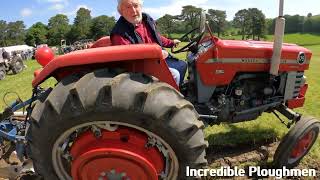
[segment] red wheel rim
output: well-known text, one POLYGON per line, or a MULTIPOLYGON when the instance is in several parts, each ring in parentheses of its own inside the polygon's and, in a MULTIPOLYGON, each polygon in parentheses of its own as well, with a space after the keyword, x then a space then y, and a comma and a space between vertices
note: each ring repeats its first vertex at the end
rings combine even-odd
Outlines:
POLYGON ((290 155, 290 158, 299 158, 305 154, 305 153, 310 147, 315 137, 315 132, 313 131, 311 131, 307 133, 300 139, 299 140, 293 149, 290 155))
POLYGON ((158 179, 158 175, 164 171, 164 158, 163 156, 156 147, 145 147, 148 141, 148 137, 146 134, 134 129, 130 128, 119 127, 116 131, 102 131, 101 137, 95 137, 91 131, 86 132, 76 139, 71 149, 71 155, 73 159, 71 170, 72 178, 77 180, 118 179, 143 180, 153 180, 158 179))

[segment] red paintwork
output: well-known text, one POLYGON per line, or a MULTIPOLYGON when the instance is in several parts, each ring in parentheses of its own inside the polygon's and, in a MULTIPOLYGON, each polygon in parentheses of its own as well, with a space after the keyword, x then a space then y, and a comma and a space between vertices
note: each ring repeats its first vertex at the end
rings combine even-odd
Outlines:
MULTIPOLYGON (((63 78, 71 74, 75 73, 91 71, 98 68, 111 67, 123 68, 130 72, 141 72, 156 77, 160 80, 169 84, 178 90, 179 89, 174 80, 161 53, 161 48, 157 45, 145 44, 133 45, 102 47, 110 45, 110 37, 105 37, 98 40, 92 47, 95 49, 90 49, 78 51, 61 56, 54 59, 36 76, 32 83, 34 87, 38 85, 48 78, 54 76, 58 81, 63 78)), ((273 48, 273 42, 253 41, 221 40, 216 37, 212 38, 208 36, 203 39, 202 42, 209 40, 214 41, 214 46, 199 56, 196 65, 200 78, 205 86, 219 86, 228 85, 233 79, 237 72, 268 72, 270 68, 270 63, 253 63, 241 62, 225 63, 221 62, 217 63, 207 63, 208 59, 235 59, 242 60, 271 59, 273 48), (223 71, 221 74, 215 73, 223 71)), ((279 72, 298 71, 306 71, 309 67, 310 61, 312 54, 308 49, 292 44, 283 43, 281 59, 287 61, 280 63, 279 72), (306 56, 306 63, 301 65, 297 63, 297 57, 300 52, 304 52, 306 56)), ((288 101, 288 105, 292 107, 301 107, 304 102, 304 97, 299 97, 296 99, 288 101)))
MULTIPOLYGON (((102 172, 110 172, 115 169, 116 174, 126 173, 126 177, 127 177, 133 180, 156 180, 159 174, 164 171, 164 159, 162 155, 156 147, 145 148, 147 142, 148 136, 140 131, 130 128, 120 127, 115 131, 102 131, 102 137, 96 138, 91 131, 86 132, 76 139, 71 148, 71 155, 73 160, 71 168, 72 178, 79 180, 98 180, 102 172)), ((102 178, 106 180, 106 177, 102 178)))
POLYGON ((308 88, 308 84, 305 84, 300 90, 299 96, 297 98, 293 99, 287 101, 287 106, 292 109, 296 108, 303 107, 305 100, 305 95, 308 88))
POLYGON ((40 73, 42 71, 42 67, 41 69, 38 69, 34 71, 34 77, 37 77, 40 73))
POLYGON ((287 101, 287 106, 291 109, 302 107, 303 107, 305 101, 305 97, 297 97, 299 98, 292 99, 287 101))
POLYGON ((107 37, 103 37, 99 39, 95 42, 94 43, 94 44, 90 46, 90 48, 105 47, 110 46, 112 45, 111 41, 110 36, 105 36, 107 37))
MULTIPOLYGON (((218 86, 227 85, 231 82, 237 72, 268 72, 270 68, 270 63, 263 64, 253 63, 206 63, 208 59, 216 58, 219 59, 223 59, 227 58, 234 59, 271 59, 272 56, 273 42, 251 41, 220 40, 215 38, 215 46, 210 49, 205 53, 201 54, 198 60, 196 65, 201 79, 205 85, 210 86, 218 86), (224 74, 216 74, 216 70, 224 70, 224 74)), ((292 60, 292 63, 296 63, 299 52, 305 52, 307 58, 307 62, 311 62, 310 61, 312 54, 308 49, 292 44, 287 44, 283 44, 282 55, 281 59, 292 60)), ((292 64, 281 64, 279 70, 280 72, 293 71, 303 71, 309 68, 309 64, 297 65, 299 64, 292 64)))
POLYGON ((313 141, 315 137, 315 133, 314 130, 311 130, 300 139, 299 140, 293 149, 290 155, 290 158, 298 158, 304 155, 309 148, 313 141))
POLYGON ((35 57, 38 63, 44 67, 45 66, 52 60, 54 59, 54 54, 52 50, 50 49, 52 48, 46 47, 41 47, 36 50, 35 57))
POLYGON ((162 53, 162 49, 158 45, 152 44, 139 44, 137 45, 129 45, 115 46, 96 48, 77 51, 58 57, 49 62, 40 73, 37 77, 35 77, 32 83, 33 87, 38 85, 48 78, 53 76, 59 80, 64 77, 72 73, 76 72, 105 67, 113 67, 124 68, 131 72, 140 72, 156 77, 161 81, 165 82, 177 89, 178 88, 173 78, 163 57, 162 53))

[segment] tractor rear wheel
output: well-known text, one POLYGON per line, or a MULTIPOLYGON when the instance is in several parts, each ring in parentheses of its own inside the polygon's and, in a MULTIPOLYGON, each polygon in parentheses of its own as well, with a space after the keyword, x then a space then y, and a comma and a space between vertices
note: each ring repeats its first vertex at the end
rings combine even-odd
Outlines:
POLYGON ((13 59, 11 63, 11 69, 13 73, 13 74, 17 74, 21 72, 23 70, 24 66, 24 64, 21 58, 19 58, 17 57, 13 59))
POLYGON ((310 150, 317 139, 319 135, 320 127, 320 122, 316 119, 312 117, 302 117, 288 133, 282 140, 277 149, 274 156, 274 164, 277 168, 281 168, 284 166, 288 168, 293 168, 298 165, 303 158, 310 150))
POLYGON ((198 120, 198 115, 191 103, 185 100, 181 94, 169 85, 160 82, 156 79, 142 74, 132 73, 125 73, 119 74, 107 69, 103 69, 87 74, 82 77, 70 76, 61 81, 46 98, 36 103, 31 116, 32 123, 27 136, 34 165, 36 172, 46 179, 80 179, 134 179, 185 179, 186 166, 193 168, 199 168, 206 164, 205 151, 208 143, 204 140, 203 123, 198 120))

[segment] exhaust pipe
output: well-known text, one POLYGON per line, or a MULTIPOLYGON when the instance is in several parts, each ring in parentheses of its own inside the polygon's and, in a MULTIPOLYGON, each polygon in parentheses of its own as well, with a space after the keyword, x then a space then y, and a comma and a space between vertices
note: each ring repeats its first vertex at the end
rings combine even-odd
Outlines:
POLYGON ((279 10, 279 15, 277 19, 276 20, 275 31, 274 38, 273 53, 271 61, 270 74, 274 76, 276 76, 278 75, 281 58, 282 45, 283 41, 285 25, 285 18, 283 17, 284 1, 285 0, 278 0, 280 1, 279 10))

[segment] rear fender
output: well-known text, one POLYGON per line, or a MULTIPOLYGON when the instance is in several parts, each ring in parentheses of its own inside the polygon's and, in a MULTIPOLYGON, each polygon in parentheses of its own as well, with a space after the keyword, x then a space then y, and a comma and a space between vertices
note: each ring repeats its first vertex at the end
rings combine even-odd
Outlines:
POLYGON ((77 51, 64 55, 58 57, 49 62, 41 71, 36 73, 32 84, 34 88, 50 77, 55 77, 58 81, 67 76, 75 73, 84 72, 89 72, 99 68, 122 68, 130 72, 137 72, 156 77, 161 81, 169 84, 178 90, 178 87, 175 82, 163 57, 161 47, 155 44, 140 44, 136 45, 128 45, 104 47, 83 50, 77 51))

